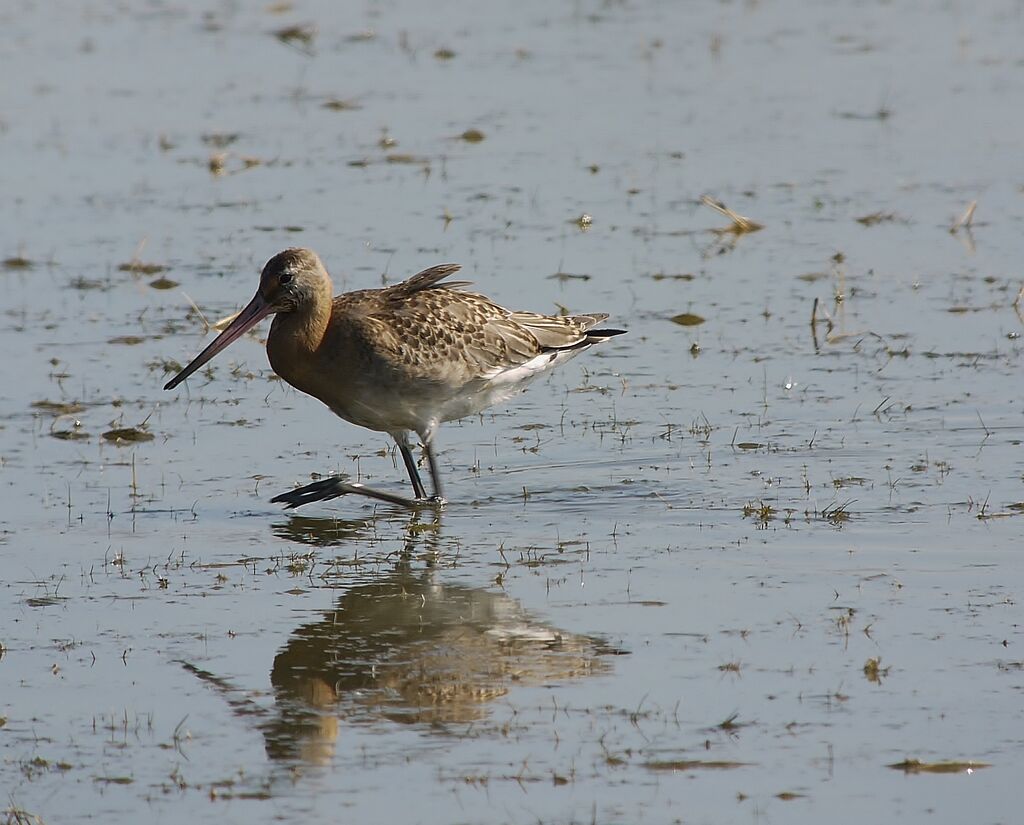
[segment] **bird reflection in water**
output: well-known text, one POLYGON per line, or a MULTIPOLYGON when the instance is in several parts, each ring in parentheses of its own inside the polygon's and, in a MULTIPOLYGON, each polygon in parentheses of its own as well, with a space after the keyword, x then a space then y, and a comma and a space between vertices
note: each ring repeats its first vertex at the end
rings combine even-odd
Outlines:
POLYGON ((327 547, 343 545, 354 540, 364 540, 373 536, 375 528, 373 519, 316 518, 297 516, 292 516, 271 526, 274 536, 282 540, 300 543, 315 547, 327 547))
MULTIPOLYGON (((332 760, 341 724, 388 722, 430 725, 433 732, 485 719, 490 702, 507 694, 513 685, 540 685, 609 672, 609 656, 618 652, 599 639, 565 632, 543 623, 505 593, 453 583, 431 561, 431 553, 414 555, 417 541, 436 542, 437 532, 414 524, 407 546, 388 571, 375 575, 371 581, 348 588, 333 609, 297 629, 275 657, 271 674, 276 708, 262 726, 270 758, 322 765, 332 760)), ((293 529, 322 538, 334 520, 303 519, 293 529), (313 521, 325 522, 318 531, 313 521)))

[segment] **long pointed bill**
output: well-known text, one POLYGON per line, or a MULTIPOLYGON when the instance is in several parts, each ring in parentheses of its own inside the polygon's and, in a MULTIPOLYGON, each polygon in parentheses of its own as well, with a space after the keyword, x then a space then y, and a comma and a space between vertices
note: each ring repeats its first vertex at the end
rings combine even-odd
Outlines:
POLYGON ((268 304, 258 291, 249 303, 217 338, 212 342, 179 373, 164 386, 164 390, 172 390, 255 325, 275 311, 272 305, 268 304))

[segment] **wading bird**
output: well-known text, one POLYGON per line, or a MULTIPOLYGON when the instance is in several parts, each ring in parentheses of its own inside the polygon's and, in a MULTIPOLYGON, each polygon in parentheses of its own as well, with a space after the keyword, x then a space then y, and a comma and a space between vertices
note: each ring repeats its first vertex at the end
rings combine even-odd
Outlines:
POLYGON ((351 493, 411 507, 444 503, 433 440, 440 423, 475 414, 512 396, 534 378, 625 330, 595 328, 608 314, 553 316, 507 310, 481 295, 461 290, 469 282, 445 280, 461 267, 442 263, 390 287, 349 292, 334 297, 331 279, 319 257, 311 250, 291 247, 272 257, 264 266, 256 295, 221 334, 163 388, 173 389, 264 318, 275 313, 266 346, 271 368, 293 387, 322 401, 337 415, 353 424, 389 434, 398 446, 413 487, 413 499, 346 481, 347 475, 331 476, 273 498, 292 507, 351 493), (427 457, 434 493, 428 498, 408 442, 410 431, 418 434, 427 457))

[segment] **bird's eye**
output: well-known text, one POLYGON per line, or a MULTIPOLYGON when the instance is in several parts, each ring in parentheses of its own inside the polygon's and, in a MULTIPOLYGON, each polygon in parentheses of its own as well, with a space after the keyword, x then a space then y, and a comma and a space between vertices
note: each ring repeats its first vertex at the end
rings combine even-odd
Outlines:
POLYGON ((291 282, 293 278, 293 273, 287 271, 282 273, 279 277, 279 284, 287 284, 291 282))

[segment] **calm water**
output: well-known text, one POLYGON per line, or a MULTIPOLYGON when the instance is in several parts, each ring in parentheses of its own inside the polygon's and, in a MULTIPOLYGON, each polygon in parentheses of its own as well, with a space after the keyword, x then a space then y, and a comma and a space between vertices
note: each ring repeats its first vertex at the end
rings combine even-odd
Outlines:
POLYGON ((641 822, 1016 821, 1022 753, 1024 471, 1019 253, 1023 213, 1020 5, 596 2, 495 4, 301 3, 8 3, 2 10, 0 122, 4 391, 0 400, 0 645, 0 785, 6 810, 46 822, 137 821, 641 822), (319 472, 344 471, 397 491, 405 474, 386 437, 348 425, 272 376, 257 336, 238 343, 173 394, 159 387, 209 339, 190 299, 213 321, 249 300, 264 260, 297 243, 319 251, 340 290, 390 283, 437 262, 458 261, 479 290, 516 309, 608 312, 631 333, 591 351, 504 408, 442 429, 438 446, 451 504, 438 518, 347 499, 286 513, 268 499, 319 472), (742 235, 699 200, 706 193, 765 227, 742 235), (950 234, 950 225, 976 200, 973 226, 950 234))

